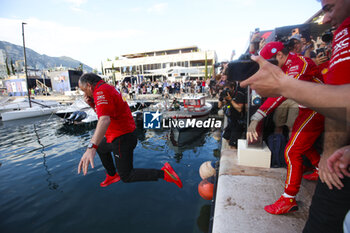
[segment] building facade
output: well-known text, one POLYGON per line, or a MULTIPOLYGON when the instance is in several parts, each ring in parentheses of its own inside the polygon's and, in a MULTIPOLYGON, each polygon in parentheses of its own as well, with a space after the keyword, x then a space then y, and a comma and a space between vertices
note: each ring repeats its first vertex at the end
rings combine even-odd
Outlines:
POLYGON ((149 79, 153 80, 158 79, 164 80, 167 79, 171 81, 190 79, 204 79, 211 76, 215 64, 217 60, 216 52, 212 50, 206 51, 200 51, 196 45, 191 47, 188 47, 164 50, 146 52, 122 55, 122 58, 114 61, 107 61, 103 63, 103 72, 111 79, 115 81, 120 81, 129 77, 134 79, 138 82, 149 79))

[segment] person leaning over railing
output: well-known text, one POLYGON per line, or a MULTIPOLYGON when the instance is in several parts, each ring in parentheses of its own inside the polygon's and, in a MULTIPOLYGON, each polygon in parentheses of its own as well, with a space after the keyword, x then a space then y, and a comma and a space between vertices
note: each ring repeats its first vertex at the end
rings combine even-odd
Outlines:
POLYGON ((337 28, 334 34, 332 55, 325 78, 326 85, 322 85, 289 78, 277 67, 264 60, 262 57, 252 57, 252 59, 259 63, 260 67, 259 71, 249 79, 241 83, 241 87, 249 86, 263 96, 283 96, 294 99, 298 103, 308 107, 326 116, 325 127, 324 151, 319 162, 319 178, 309 211, 309 216, 303 231, 304 233, 315 232, 342 232, 344 219, 350 208, 350 180, 349 173, 350 157, 349 153, 350 133, 350 45, 350 0, 321 0, 324 13, 324 23, 328 23, 337 28), (322 98, 318 97, 321 92, 322 98))

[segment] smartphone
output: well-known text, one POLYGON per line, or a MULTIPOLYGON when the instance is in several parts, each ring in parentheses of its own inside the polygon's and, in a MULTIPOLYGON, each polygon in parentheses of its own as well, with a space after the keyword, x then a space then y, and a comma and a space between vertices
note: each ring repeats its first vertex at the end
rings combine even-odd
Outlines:
MULTIPOLYGON (((228 81, 243 81, 247 79, 257 72, 259 69, 259 64, 254 61, 250 59, 248 60, 239 60, 233 61, 228 64, 227 71, 227 76, 228 81)), ((271 63, 277 65, 277 60, 267 60, 271 63)))
POLYGON ((321 53, 324 54, 321 56, 325 56, 325 48, 318 48, 317 50, 316 48, 316 53, 317 55, 321 53))

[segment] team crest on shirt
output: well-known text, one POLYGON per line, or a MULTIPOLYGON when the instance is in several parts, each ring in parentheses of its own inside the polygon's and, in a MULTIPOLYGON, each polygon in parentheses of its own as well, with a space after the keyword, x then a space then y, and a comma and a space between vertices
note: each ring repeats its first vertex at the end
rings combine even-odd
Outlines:
POLYGON ((324 75, 328 72, 328 68, 324 68, 321 72, 322 75, 324 75))

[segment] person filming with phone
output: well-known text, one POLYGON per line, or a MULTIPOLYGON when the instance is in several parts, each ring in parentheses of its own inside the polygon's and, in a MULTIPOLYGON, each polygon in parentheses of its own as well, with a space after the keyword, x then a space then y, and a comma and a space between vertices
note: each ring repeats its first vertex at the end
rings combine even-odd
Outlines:
MULTIPOLYGON (((291 136, 286 146, 284 153, 285 159, 287 166, 287 175, 285 183, 284 192, 278 200, 273 204, 265 206, 264 210, 271 214, 283 214, 297 210, 298 206, 295 197, 299 190, 303 173, 302 158, 303 153, 308 158, 314 167, 314 172, 307 177, 313 180, 318 176, 317 169, 320 158, 319 154, 313 146, 314 143, 323 131, 324 127, 324 117, 320 114, 310 109, 300 105, 299 108, 299 113, 294 123, 291 136)), ((286 48, 282 42, 270 42, 264 46, 260 52, 260 56, 266 59, 276 59, 280 68, 288 77, 311 82, 322 83, 322 78, 315 63, 309 58, 304 57, 294 53, 290 53, 288 48, 286 48)), ((281 97, 268 98, 258 110, 251 118, 251 122, 247 131, 247 137, 248 143, 258 139, 258 134, 256 130, 259 121, 276 109, 287 98, 280 96, 281 97)))

